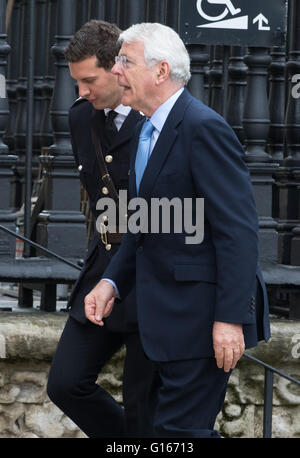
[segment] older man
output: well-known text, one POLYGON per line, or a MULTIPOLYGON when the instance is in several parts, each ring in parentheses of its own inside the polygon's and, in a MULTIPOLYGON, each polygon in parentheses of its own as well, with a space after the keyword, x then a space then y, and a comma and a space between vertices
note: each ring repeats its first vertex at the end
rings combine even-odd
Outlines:
POLYGON ((220 437, 214 429, 215 419, 223 403, 229 376, 246 347, 255 346, 259 340, 269 338, 268 300, 258 264, 258 223, 251 183, 242 148, 235 135, 224 119, 188 93, 184 87, 190 78, 190 64, 188 54, 179 36, 171 28, 158 24, 137 24, 120 34, 122 46, 112 70, 124 90, 121 102, 143 112, 147 118, 139 127, 134 143, 130 171, 130 197, 140 196, 150 205, 153 198, 179 198, 183 204, 190 199, 189 216, 195 222, 198 198, 204 199, 204 240, 196 244, 187 237, 186 227, 178 234, 175 215, 171 216, 170 232, 127 233, 118 252, 112 259, 101 280, 85 299, 86 316, 94 323, 103 326, 103 318, 111 312, 116 294, 123 299, 136 283, 139 328, 145 353, 155 363, 159 377, 154 389, 153 435, 164 437, 220 437))

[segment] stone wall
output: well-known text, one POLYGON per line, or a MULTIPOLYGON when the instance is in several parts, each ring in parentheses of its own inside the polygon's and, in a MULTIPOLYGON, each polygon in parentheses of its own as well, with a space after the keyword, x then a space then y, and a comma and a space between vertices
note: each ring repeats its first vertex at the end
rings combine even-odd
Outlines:
MULTIPOLYGON (((2 313, 0 317, 0 438, 59 438, 86 437, 72 421, 65 416, 48 398, 46 392, 46 385, 50 363, 67 316, 62 313, 45 313, 41 312, 29 313, 2 313)), ((230 437, 262 437, 263 404, 264 382, 263 369, 247 359, 243 357, 231 376, 224 407, 217 420, 217 426, 223 436, 230 437)), ((268 344, 262 343, 256 348, 247 352, 300 380, 300 322, 283 320, 272 320, 272 339, 268 344)), ((300 388, 275 374, 273 408, 273 437, 300 437, 300 388)), ((121 402, 122 364, 125 350, 121 350, 106 367, 104 372, 99 377, 98 381, 107 387, 120 403, 121 402)))
MULTIPOLYGON (((263 437, 264 368, 243 357, 231 375, 224 407, 218 418, 218 426, 223 435, 229 437, 263 437)), ((300 321, 275 320, 271 322, 272 337, 268 343, 261 343, 254 349, 246 352, 253 356, 299 380, 300 380, 300 321)), ((273 402, 273 426, 272 437, 293 438, 300 438, 300 387, 275 374, 274 379, 273 402)))

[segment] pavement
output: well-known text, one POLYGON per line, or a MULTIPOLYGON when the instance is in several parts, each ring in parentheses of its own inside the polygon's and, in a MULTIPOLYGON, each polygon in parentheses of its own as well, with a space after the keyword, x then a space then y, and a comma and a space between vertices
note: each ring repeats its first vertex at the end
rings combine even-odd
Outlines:
MULTIPOLYGON (((33 307, 20 307, 18 303, 18 285, 11 283, 0 283, 0 320, 1 318, 1 312, 14 312, 31 313, 40 310, 40 291, 34 291, 33 296, 33 307)), ((67 301, 67 297, 69 293, 66 288, 66 285, 58 285, 57 290, 57 312, 62 312, 66 309, 67 301)))

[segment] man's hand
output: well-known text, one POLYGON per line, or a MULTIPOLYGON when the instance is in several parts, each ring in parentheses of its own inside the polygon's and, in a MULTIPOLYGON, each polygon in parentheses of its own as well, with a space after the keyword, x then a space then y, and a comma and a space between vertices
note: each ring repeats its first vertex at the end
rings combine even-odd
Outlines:
POLYGON ((245 349, 243 330, 241 324, 228 323, 215 321, 213 327, 213 343, 215 354, 216 361, 218 368, 224 368, 224 371, 227 372, 235 367, 238 361, 243 354, 245 349))
POLYGON ((85 314, 88 319, 93 323, 102 326, 104 325, 103 318, 109 316, 112 310, 116 294, 113 285, 109 282, 105 280, 101 280, 85 298, 85 314))

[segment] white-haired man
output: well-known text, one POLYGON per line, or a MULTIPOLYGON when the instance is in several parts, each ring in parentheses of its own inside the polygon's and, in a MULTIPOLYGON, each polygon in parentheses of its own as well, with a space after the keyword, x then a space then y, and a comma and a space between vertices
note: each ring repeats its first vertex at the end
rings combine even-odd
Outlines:
POLYGON ((204 198, 204 237, 201 243, 187 243, 186 228, 180 233, 175 232, 175 220, 171 221, 171 233, 127 233, 118 252, 111 261, 101 280, 85 299, 86 316, 94 323, 104 325, 103 320, 111 311, 116 293, 123 299, 136 283, 139 328, 145 353, 154 362, 159 377, 154 388, 153 435, 161 437, 220 437, 214 429, 215 419, 223 403, 229 376, 246 347, 255 346, 259 340, 269 338, 268 300, 258 264, 258 221, 249 173, 244 161, 242 148, 231 128, 218 114, 190 95, 184 87, 190 78, 190 64, 188 54, 181 39, 173 30, 160 24, 136 24, 120 35, 122 46, 112 70, 124 90, 122 103, 142 111, 148 117, 139 127, 133 147, 130 171, 130 187, 131 197, 139 196, 149 203, 152 198, 189 199, 194 203, 190 208, 194 222, 197 198, 204 198), (146 166, 145 155, 150 156, 146 166))

